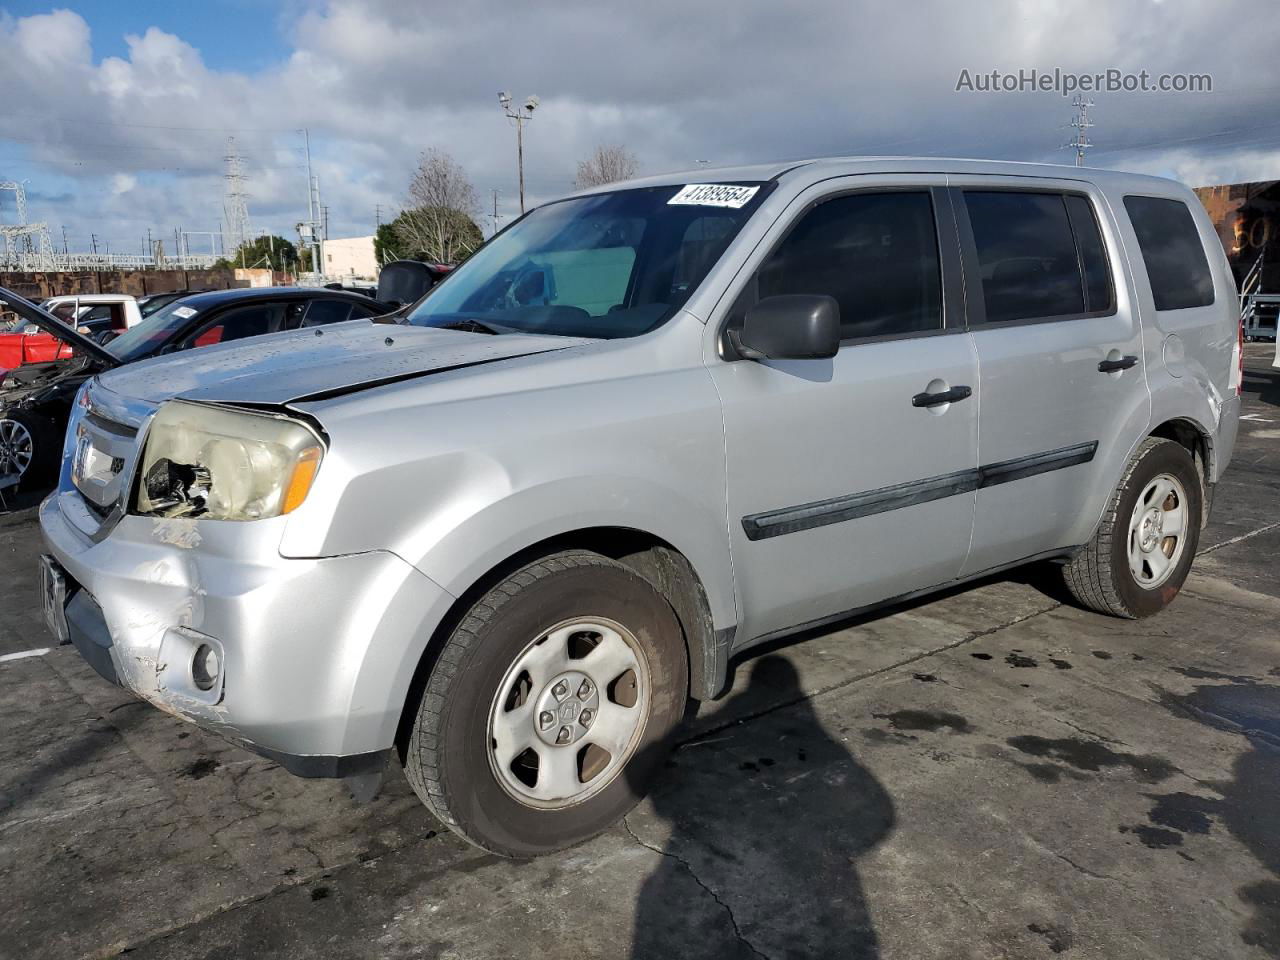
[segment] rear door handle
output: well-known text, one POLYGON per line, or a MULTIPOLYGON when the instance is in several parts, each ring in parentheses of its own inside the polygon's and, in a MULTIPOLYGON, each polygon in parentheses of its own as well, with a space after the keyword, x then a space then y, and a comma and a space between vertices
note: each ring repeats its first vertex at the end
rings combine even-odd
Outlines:
POLYGON ((1104 360, 1099 363, 1097 369, 1101 372, 1107 373, 1119 371, 1127 369, 1137 364, 1138 360, 1137 356, 1129 355, 1115 360, 1104 360))
POLYGON ((917 394, 912 397, 912 406, 917 407, 931 407, 958 401, 968 398, 973 393, 969 386, 959 385, 942 392, 917 394))

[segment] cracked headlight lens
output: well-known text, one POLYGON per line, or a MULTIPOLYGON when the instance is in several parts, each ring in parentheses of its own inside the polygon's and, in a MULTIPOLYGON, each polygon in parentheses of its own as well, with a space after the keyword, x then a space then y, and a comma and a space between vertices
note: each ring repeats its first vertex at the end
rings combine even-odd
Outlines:
POLYGON ((169 401, 161 406, 151 422, 141 463, 136 508, 139 514, 169 517, 190 517, 242 521, 273 517, 288 513, 305 501, 323 457, 323 445, 314 432, 302 423, 282 417, 237 411, 180 401, 169 401))

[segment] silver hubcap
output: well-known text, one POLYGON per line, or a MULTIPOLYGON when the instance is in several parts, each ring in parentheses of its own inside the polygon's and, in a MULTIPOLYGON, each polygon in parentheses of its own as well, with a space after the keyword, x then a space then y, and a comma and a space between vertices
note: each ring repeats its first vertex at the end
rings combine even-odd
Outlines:
POLYGON ((8 419, 0 419, 0 476, 20 477, 25 473, 33 458, 34 452, 34 445, 31 435, 24 425, 19 422, 8 419))
POLYGON ((523 804, 544 809, 560 808, 584 801, 612 782, 633 754, 641 738, 649 711, 650 677, 645 655, 630 630, 604 618, 580 618, 560 624, 530 643, 507 670, 491 706, 488 728, 491 766, 504 789, 523 804))
POLYGON ((1147 589, 1158 587, 1170 577, 1180 561, 1184 547, 1188 520, 1187 498, 1181 482, 1169 474, 1160 474, 1147 484, 1135 505, 1129 526, 1128 543, 1128 557, 1131 572, 1139 585, 1147 589))

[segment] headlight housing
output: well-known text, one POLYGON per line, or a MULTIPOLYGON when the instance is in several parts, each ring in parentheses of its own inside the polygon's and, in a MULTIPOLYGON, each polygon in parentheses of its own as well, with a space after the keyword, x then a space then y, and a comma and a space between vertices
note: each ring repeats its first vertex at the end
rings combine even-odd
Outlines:
POLYGON ((140 467, 135 511, 147 515, 245 521, 285 515, 303 503, 318 471, 324 450, 319 437, 305 424, 280 416, 252 413, 171 400, 160 407, 150 425, 140 467))

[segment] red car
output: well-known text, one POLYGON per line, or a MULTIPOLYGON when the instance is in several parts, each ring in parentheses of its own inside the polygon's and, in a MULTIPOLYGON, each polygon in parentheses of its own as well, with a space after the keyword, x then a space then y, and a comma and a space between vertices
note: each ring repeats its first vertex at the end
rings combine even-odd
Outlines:
POLYGON ((72 348, 50 334, 41 332, 35 325, 23 325, 18 331, 0 332, 0 373, 7 371, 26 364, 47 362, 72 357, 72 348))

